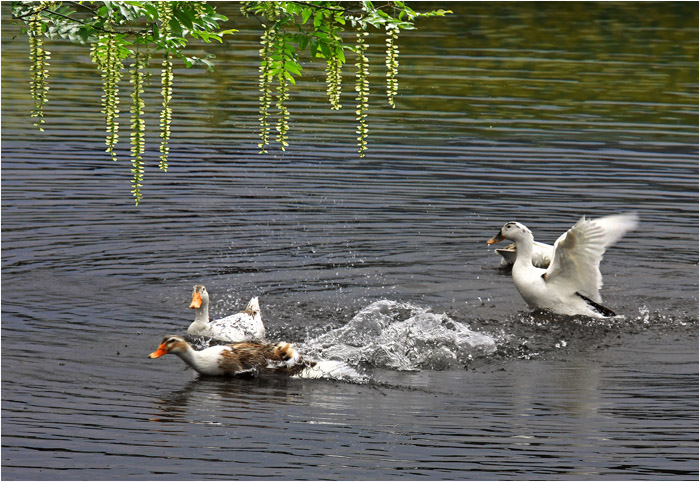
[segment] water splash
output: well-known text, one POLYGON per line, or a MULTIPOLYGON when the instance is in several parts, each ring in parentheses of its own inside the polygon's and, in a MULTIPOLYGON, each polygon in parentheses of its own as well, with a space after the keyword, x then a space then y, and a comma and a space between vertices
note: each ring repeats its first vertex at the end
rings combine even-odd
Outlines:
POLYGON ((292 378, 317 379, 326 379, 344 381, 356 383, 365 383, 369 381, 369 377, 360 373, 343 361, 335 360, 319 360, 312 366, 310 366, 292 378))
POLYGON ((300 346, 304 352, 323 359, 345 361, 355 366, 364 366, 402 370, 434 369, 439 370, 464 366, 476 355, 488 354, 495 351, 496 345, 493 337, 475 331, 443 314, 432 313, 430 309, 403 302, 380 300, 369 305, 357 313, 346 325, 309 340, 300 346))
POLYGON ((640 319, 644 324, 648 324, 649 322, 650 316, 650 312, 649 308, 645 305, 643 305, 643 306, 639 308, 640 319))

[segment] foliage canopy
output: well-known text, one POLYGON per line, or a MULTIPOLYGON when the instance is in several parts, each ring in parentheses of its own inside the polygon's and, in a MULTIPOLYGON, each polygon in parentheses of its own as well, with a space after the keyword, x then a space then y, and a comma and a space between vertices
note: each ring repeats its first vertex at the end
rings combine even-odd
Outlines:
MULTIPOLYGON (((130 125, 132 192, 137 206, 142 196, 141 189, 144 172, 145 132, 143 93, 148 86, 149 70, 155 58, 161 63, 160 87, 162 101, 160 119, 160 169, 167 170, 174 84, 173 63, 178 60, 188 67, 199 65, 211 70, 213 66, 213 55, 201 58, 188 54, 187 47, 192 42, 222 42, 237 30, 223 27, 228 18, 217 12, 213 2, 179 1, 25 2, 13 2, 13 18, 23 21, 29 42, 31 68, 30 91, 33 101, 32 115, 36 127, 43 131, 45 107, 48 101, 50 53, 44 39, 63 39, 90 47, 92 59, 101 74, 103 84, 102 111, 104 115, 106 152, 116 161, 115 148, 119 139, 120 92, 122 77, 127 73, 131 90, 130 125)), ((327 91, 331 109, 340 109, 342 69, 346 62, 346 53, 354 54, 358 153, 363 157, 367 148, 370 67, 367 55, 367 37, 377 31, 386 38, 386 90, 388 105, 395 107, 394 98, 398 92, 399 52, 397 42, 401 30, 414 29, 416 18, 442 16, 452 12, 443 10, 417 12, 402 1, 390 1, 376 7, 372 1, 349 2, 331 1, 239 1, 242 14, 258 18, 262 27, 259 76, 260 151, 266 152, 271 143, 273 124, 276 132, 275 140, 283 151, 288 145, 290 115, 287 105, 291 87, 302 74, 301 56, 325 62, 327 91), (354 32, 352 37, 343 34, 347 31, 354 32), (355 39, 353 44, 345 42, 349 38, 355 39)))

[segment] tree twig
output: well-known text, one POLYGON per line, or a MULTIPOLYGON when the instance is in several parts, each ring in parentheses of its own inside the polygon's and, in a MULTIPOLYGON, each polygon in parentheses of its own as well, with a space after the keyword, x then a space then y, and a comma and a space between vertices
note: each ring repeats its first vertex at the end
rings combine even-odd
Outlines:
POLYGON ((133 30, 115 31, 96 26, 88 21, 71 17, 67 15, 52 10, 47 6, 28 12, 22 15, 12 17, 16 19, 21 19, 40 13, 45 12, 54 16, 60 18, 92 28, 94 30, 106 33, 115 34, 126 34, 139 36, 148 31, 148 28, 139 31, 133 30))
POLYGON ((345 12, 349 9, 347 9, 341 7, 335 8, 317 5, 308 2, 300 1, 294 1, 291 3, 293 3, 321 10, 326 10, 336 12, 345 12))

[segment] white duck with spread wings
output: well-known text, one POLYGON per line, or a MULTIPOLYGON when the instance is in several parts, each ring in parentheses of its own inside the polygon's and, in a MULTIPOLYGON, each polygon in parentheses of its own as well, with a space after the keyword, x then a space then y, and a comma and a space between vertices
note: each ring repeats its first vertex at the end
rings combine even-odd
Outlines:
POLYGON ((535 267, 532 260, 534 239, 531 231, 525 226, 516 222, 505 223, 498 234, 489 240, 489 245, 507 238, 515 243, 517 255, 512 272, 513 281, 524 300, 533 308, 546 309, 563 315, 581 315, 599 318, 615 316, 613 311, 601 305, 602 300, 599 291, 603 284, 599 266, 606 249, 620 239, 626 232, 635 228, 638 222, 637 214, 625 214, 605 217, 593 220, 582 218, 555 242, 551 265, 546 269, 535 267))

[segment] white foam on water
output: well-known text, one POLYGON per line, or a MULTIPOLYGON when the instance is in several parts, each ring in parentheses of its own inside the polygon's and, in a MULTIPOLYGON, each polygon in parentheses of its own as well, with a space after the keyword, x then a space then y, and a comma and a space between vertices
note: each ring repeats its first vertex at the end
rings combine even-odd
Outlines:
POLYGON ((292 378, 317 379, 327 379, 348 381, 358 383, 362 383, 367 381, 367 377, 363 375, 343 361, 335 360, 318 360, 314 366, 307 367, 292 378))
POLYGON ((379 300, 361 310, 345 325, 310 340, 300 346, 304 353, 327 360, 341 360, 355 366, 365 365, 376 368, 387 368, 399 370, 412 370, 427 369, 440 370, 464 366, 473 356, 492 353, 496 348, 496 342, 491 336, 471 330, 465 325, 452 319, 445 313, 434 313, 428 308, 408 303, 389 300, 379 300))

